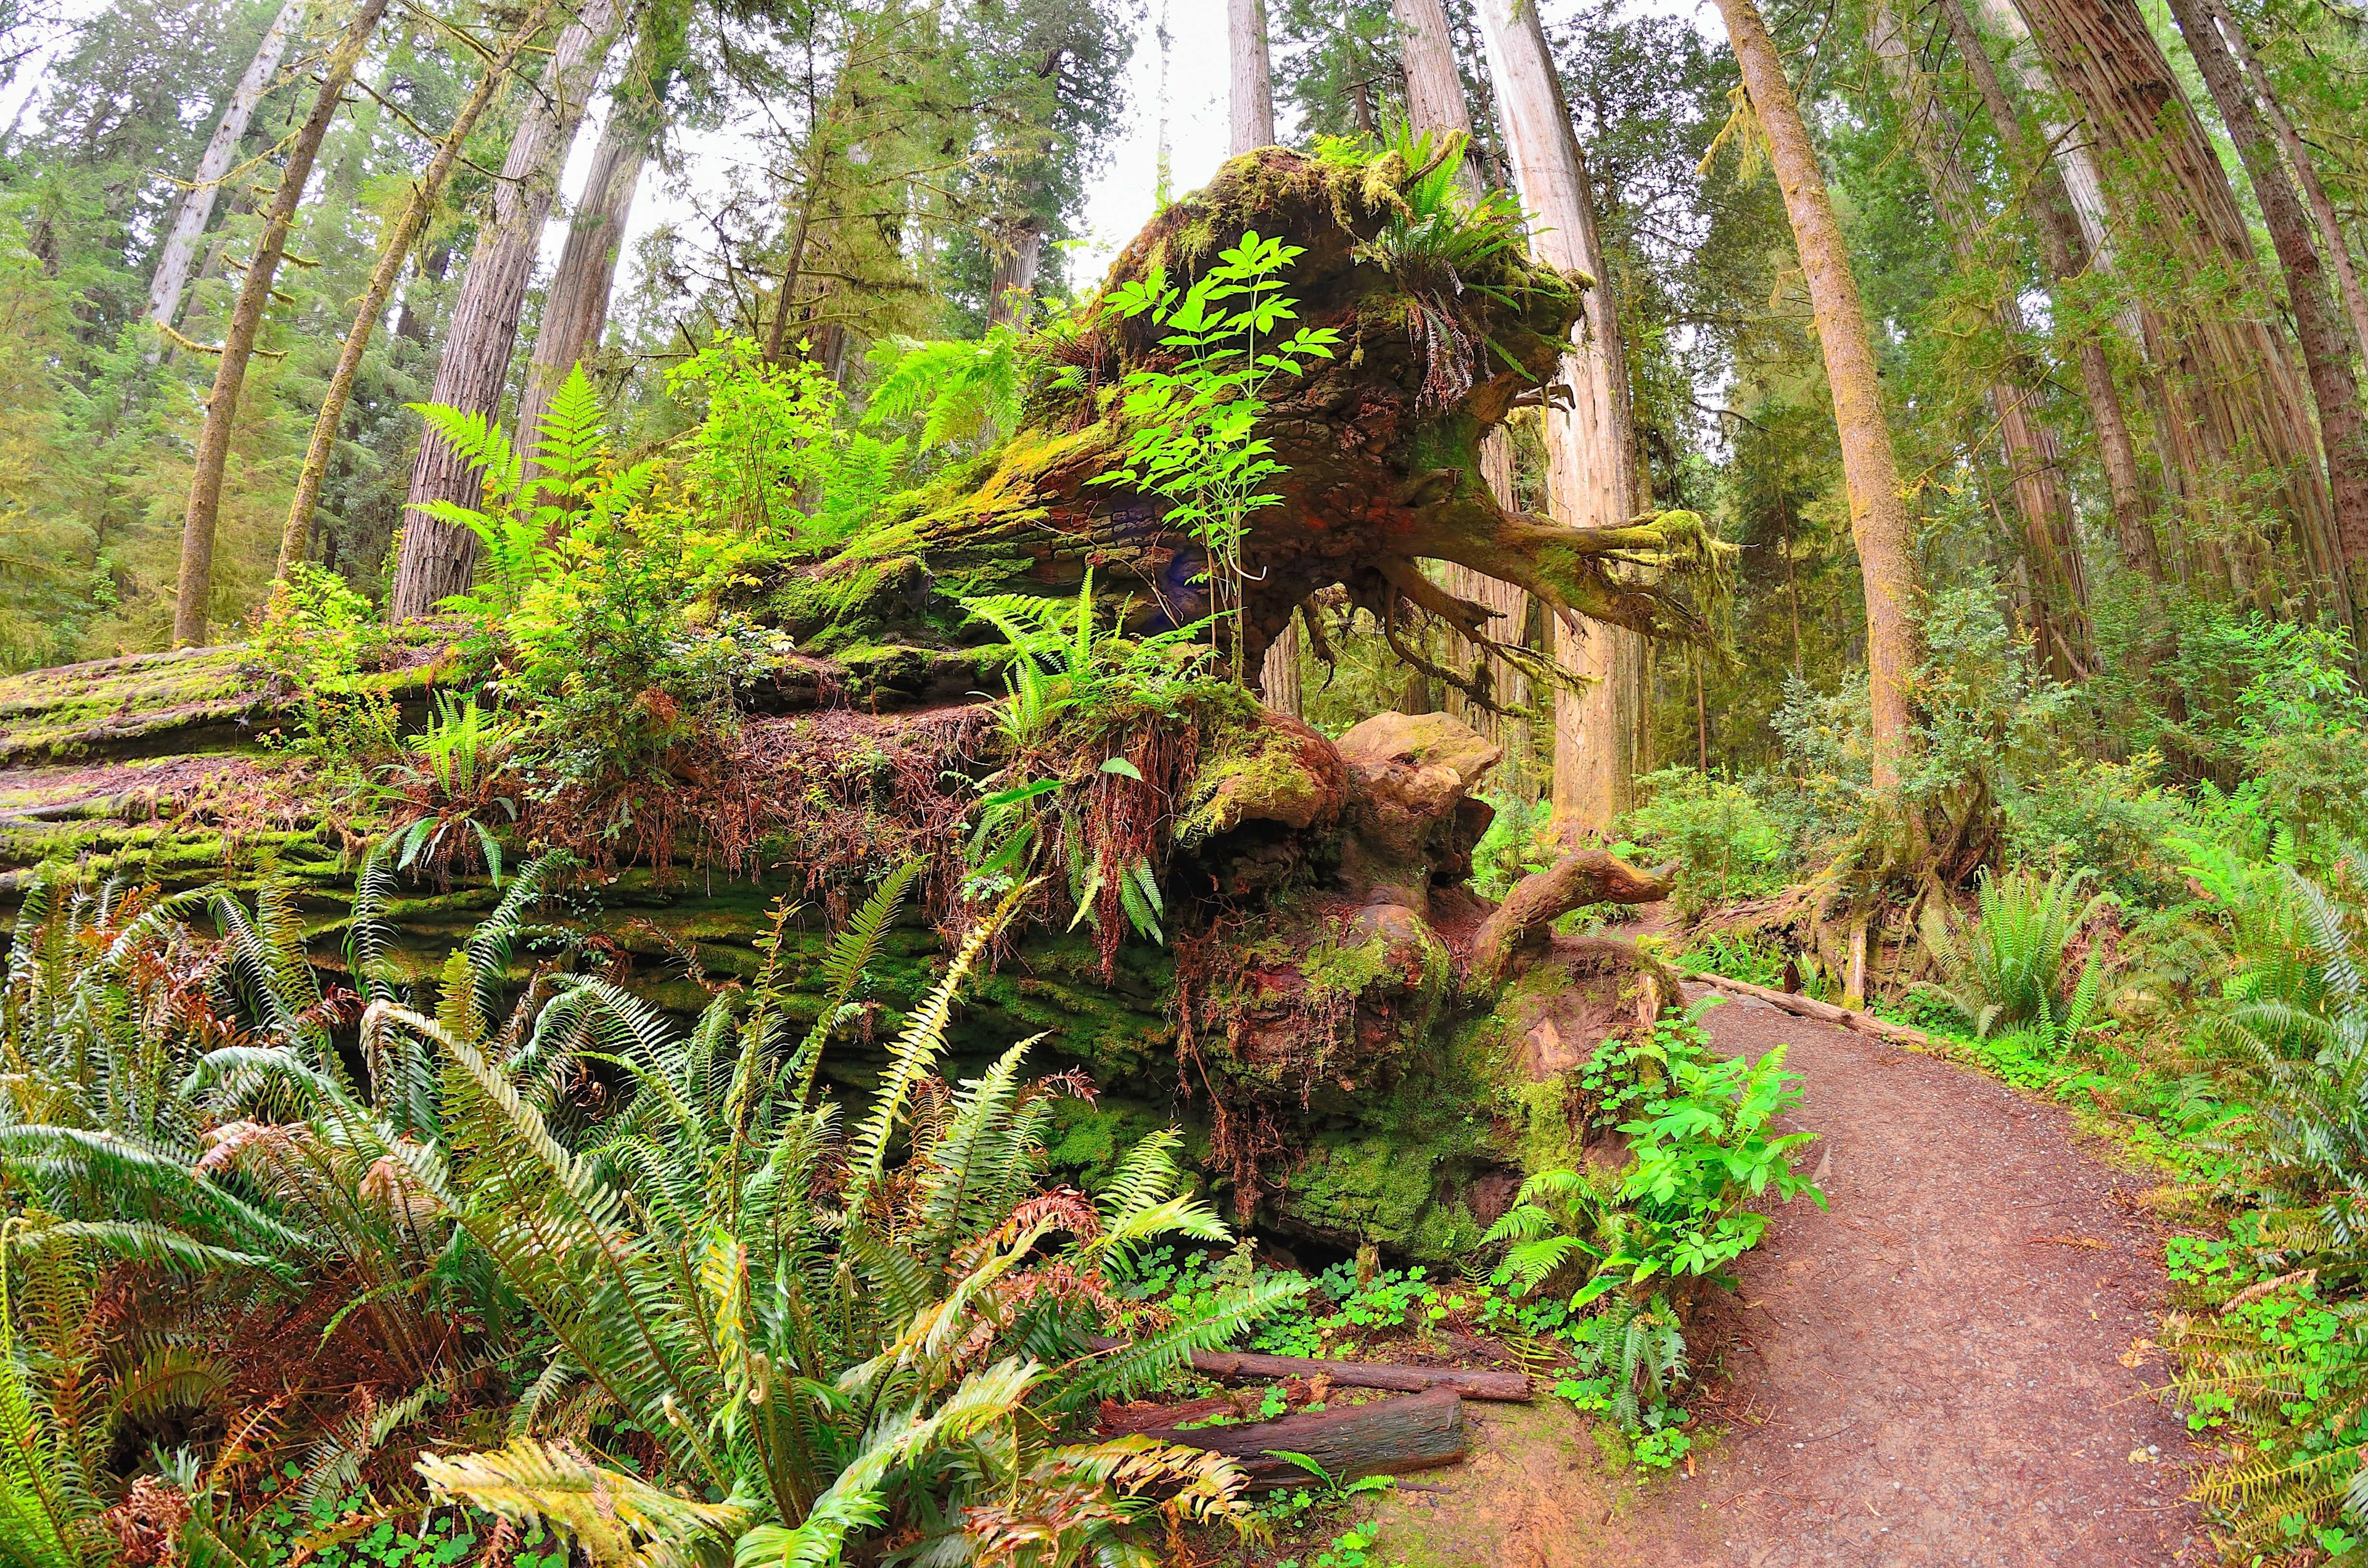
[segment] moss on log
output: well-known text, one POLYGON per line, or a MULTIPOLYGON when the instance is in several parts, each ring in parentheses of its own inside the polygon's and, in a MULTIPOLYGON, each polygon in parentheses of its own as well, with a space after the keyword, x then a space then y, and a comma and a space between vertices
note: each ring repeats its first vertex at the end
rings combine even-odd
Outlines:
MULTIPOLYGON (((1090 1182, 1131 1133, 1176 1119, 1242 1220, 1430 1260, 1465 1256, 1528 1170, 1571 1157, 1568 1077, 1609 1034, 1649 1025, 1675 979, 1629 946, 1554 935, 1550 922, 1581 895, 1645 900, 1659 883, 1615 862, 1565 865, 1497 907, 1467 888, 1497 748, 1453 718, 1382 714, 1334 741, 1227 691, 1161 710, 1132 740, 1158 783, 1093 775, 1095 789, 1135 789, 1170 915, 1165 947, 1071 932, 1056 898, 969 992, 954 1043, 968 1057, 1043 1032, 1042 1065, 1085 1064, 1103 1089, 1098 1106, 1064 1108, 1053 1155, 1090 1182)), ((985 704, 1003 657, 953 600, 967 592, 1072 593, 1087 569, 1137 620, 1196 619, 1198 559, 1154 498, 1087 483, 1124 441, 1118 382, 1164 352, 1143 326, 1102 320, 1044 351, 1083 374, 1031 392, 1025 429, 899 507, 854 550, 784 565, 751 595, 796 647, 734 691, 739 716, 609 788, 541 801, 519 824, 510 857, 564 845, 585 864, 552 916, 576 934, 568 962, 604 964, 670 1008, 696 1008, 714 987, 750 978, 777 903, 803 904, 786 939, 809 953, 871 880, 916 854, 931 860, 928 915, 896 933, 876 970, 871 1026, 825 1061, 845 1093, 865 1093, 886 1038, 928 987, 961 906, 961 849, 983 778, 1003 764, 985 704)), ((1438 591, 1420 563, 1446 560, 1524 585, 1553 608, 1668 634, 1691 629, 1656 574, 1711 564, 1713 548, 1681 515, 1611 530, 1575 530, 1497 508, 1477 473, 1476 441, 1518 402, 1543 397, 1585 282, 1533 268, 1510 247, 1455 289, 1389 252, 1404 167, 1263 151, 1232 162, 1210 188, 1170 208, 1119 258, 1113 278, 1189 269, 1250 226, 1306 247, 1291 281, 1304 323, 1337 326, 1348 351, 1275 397, 1261 430, 1290 467, 1281 503, 1255 514, 1246 636, 1262 646, 1305 596, 1338 584, 1395 625, 1424 616, 1485 641, 1486 615, 1438 591)), ((321 965, 335 971, 359 852, 390 825, 382 808, 342 802, 316 767, 267 741, 296 718, 300 699, 253 649, 224 647, 90 664, 0 680, 0 914, 42 866, 180 887, 292 882, 321 965)), ((481 878, 408 885, 391 913, 403 958, 424 981, 496 897, 481 878)), ((416 718, 432 687, 463 678, 446 627, 403 628, 364 685, 416 718)))

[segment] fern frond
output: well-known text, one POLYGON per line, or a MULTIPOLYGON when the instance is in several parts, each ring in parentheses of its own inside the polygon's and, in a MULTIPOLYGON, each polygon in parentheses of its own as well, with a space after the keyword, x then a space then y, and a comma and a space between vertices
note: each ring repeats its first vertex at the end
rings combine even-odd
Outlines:
POLYGON ((667 1543, 687 1547, 701 1540, 736 1537, 755 1511, 745 1502, 703 1503, 668 1492, 632 1475, 596 1465, 566 1443, 520 1437, 497 1449, 461 1455, 422 1457, 416 1467, 437 1499, 464 1501, 527 1528, 544 1525, 561 1531, 579 1545, 598 1568, 627 1568, 646 1545, 667 1543))

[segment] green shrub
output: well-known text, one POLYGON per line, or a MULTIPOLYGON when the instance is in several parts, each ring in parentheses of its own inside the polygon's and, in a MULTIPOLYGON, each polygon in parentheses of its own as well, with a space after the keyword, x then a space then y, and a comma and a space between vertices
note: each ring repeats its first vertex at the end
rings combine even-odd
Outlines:
POLYGON ((1786 864, 1786 840, 1776 822, 1748 790, 1731 781, 1707 777, 1687 767, 1662 769, 1636 781, 1642 802, 1620 820, 1619 829, 1646 858, 1673 858, 1679 864, 1677 899, 1682 908, 1696 910, 1736 898, 1754 896, 1781 886, 1786 864))
POLYGON ((2184 801, 2154 781, 2161 767, 2161 757, 2148 751, 2124 763, 2074 759, 2031 780, 2007 799, 2007 847, 2013 858, 2028 864, 2091 869, 2112 893, 2130 901, 2160 901, 2177 898, 2183 890, 2173 840, 2187 827, 2190 814, 2184 801))

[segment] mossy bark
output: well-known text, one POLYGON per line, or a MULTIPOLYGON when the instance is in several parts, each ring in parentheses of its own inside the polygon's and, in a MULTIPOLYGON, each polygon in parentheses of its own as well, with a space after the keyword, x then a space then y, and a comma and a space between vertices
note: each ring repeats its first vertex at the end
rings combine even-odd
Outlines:
MULTIPOLYGON (((1588 281, 1528 261, 1511 245, 1458 275, 1391 246, 1389 230, 1408 217, 1401 161, 1337 162, 1267 147, 1228 162, 1208 187, 1168 207, 1116 259, 1110 287, 1159 270, 1184 280, 1251 229, 1303 248, 1287 279, 1299 325, 1336 330, 1342 352, 1269 384, 1258 435, 1288 471, 1276 484, 1280 501, 1250 515, 1243 597, 1247 667, 1288 628, 1294 607, 1334 585, 1394 624, 1420 614, 1474 639, 1518 637, 1480 606, 1448 595, 1425 575, 1422 562, 1444 562, 1528 588, 1554 609, 1662 635, 1697 632, 1691 611, 1662 590, 1660 576, 1712 566, 1718 549, 1689 513, 1644 517, 1620 528, 1571 528, 1504 507, 1490 492, 1478 463, 1481 439, 1519 404, 1548 399, 1588 281)), ((1167 521, 1170 504, 1156 494, 1096 481, 1117 467, 1128 439, 1121 391, 1130 370, 1175 366, 1157 325, 1101 315, 1038 344, 1047 369, 1026 402, 1025 426, 997 449, 944 480, 837 558, 798 568, 768 603, 792 632, 806 639, 894 631, 914 636, 942 621, 950 597, 998 591, 1072 592, 1089 566, 1110 600, 1131 600, 1144 628, 1189 623, 1211 608, 1201 545, 1167 521)))

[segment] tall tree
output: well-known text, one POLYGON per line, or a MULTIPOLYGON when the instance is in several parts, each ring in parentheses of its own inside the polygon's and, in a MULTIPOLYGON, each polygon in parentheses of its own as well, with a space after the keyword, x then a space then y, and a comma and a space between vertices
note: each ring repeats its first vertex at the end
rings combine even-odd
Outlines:
MULTIPOLYGON (((1229 0, 1228 26, 1230 155, 1236 156, 1276 143, 1269 46, 1263 0, 1229 0)), ((1268 706, 1296 717, 1303 710, 1300 641, 1295 619, 1266 649, 1260 666, 1260 690, 1268 706)))
POLYGON ((2327 270, 2313 237, 2311 221, 2280 156, 2280 150, 2217 24, 2210 0, 2170 0, 2170 6, 2247 171, 2287 282, 2287 296, 2317 409, 2337 530, 2353 606, 2368 605, 2368 422, 2363 420, 2352 363, 2354 344, 2328 286, 2327 270))
MULTIPOLYGON (((1406 88, 1408 124, 1415 131, 1463 137, 1467 154, 1458 162, 1457 178, 1467 199, 1477 200, 1484 189, 1476 151, 1471 147, 1474 125, 1448 18, 1440 0, 1393 0, 1392 7, 1406 88)), ((1442 567, 1449 591, 1499 613, 1496 635, 1518 642, 1528 618, 1529 596, 1520 588, 1460 566, 1442 567)), ((1491 430, 1479 449, 1484 475, 1500 506, 1515 506, 1512 449, 1503 430, 1491 430)), ((1486 658, 1493 695, 1504 707, 1524 707, 1531 699, 1525 674, 1502 657, 1486 658)), ((1468 721, 1504 740, 1510 739, 1488 714, 1450 694, 1451 711, 1461 705, 1468 721)))
MULTIPOLYGON (((1581 527, 1619 528, 1648 506, 1634 430, 1624 343, 1597 228, 1586 164, 1533 0, 1480 0, 1479 13, 1497 85, 1497 118, 1515 183, 1531 219, 1531 248, 1548 265, 1588 278, 1584 315, 1563 363, 1571 403, 1545 410, 1549 508, 1557 520, 1581 527)), ((1584 690, 1555 692, 1552 800, 1554 820, 1564 835, 1605 832, 1630 804, 1635 749, 1644 726, 1644 639, 1627 629, 1570 617, 1556 622, 1553 634, 1556 664, 1586 682, 1584 690)))
POLYGON ((583 192, 570 218, 568 235, 546 294, 541 324, 519 397, 516 427, 518 448, 531 454, 552 398, 586 352, 597 345, 607 319, 619 256, 643 167, 660 127, 655 107, 621 90, 615 95, 587 171, 583 192))
POLYGON ((160 328, 171 326, 177 317, 198 242, 210 222, 222 182, 231 171, 256 107, 276 80, 285 52, 301 22, 308 0, 287 0, 266 30, 246 72, 236 85, 176 210, 172 226, 158 252, 149 292, 147 316, 160 328))
POLYGON ((401 273, 461 158, 466 141, 516 75, 520 60, 534 45, 558 8, 558 0, 536 0, 488 62, 413 187, 400 216, 380 241, 378 256, 318 409, 281 540, 276 571, 281 576, 308 552, 313 518, 362 360, 401 273))
POLYGON ((224 472, 245 378, 290 233, 321 145, 372 34, 384 13, 389 0, 362 0, 324 66, 312 111, 295 136, 273 200, 247 266, 222 347, 197 449, 182 536, 173 635, 176 647, 201 644, 207 636, 215 540, 224 472))
MULTIPOLYGON (((2061 306, 2067 287, 2076 285, 2086 266, 2088 246, 2060 161, 2067 155, 2053 143, 2033 148, 1981 35, 1961 0, 1938 0, 1939 8, 2001 145, 2035 177, 2029 207, 2043 256, 2061 306)), ((2163 567, 2136 449, 2102 335, 2092 323, 2067 320, 2059 309, 2057 324, 2071 340, 2107 485, 2124 564, 2154 582, 2163 581, 2163 567)))
MULTIPOLYGON (((497 415, 531 275, 564 161, 580 126, 588 97, 618 31, 619 0, 586 0, 558 37, 533 102, 513 137, 494 189, 489 218, 481 231, 461 283, 432 392, 434 403, 491 417, 497 415)), ((439 501, 472 506, 480 490, 477 473, 456 449, 431 429, 423 431, 407 496, 403 539, 389 605, 392 619, 425 617, 440 600, 467 588, 474 573, 475 537, 428 514, 428 506, 439 501)))
POLYGON ((1276 143, 1269 32, 1263 0, 1228 0, 1229 121, 1231 155, 1276 143))
MULTIPOLYGON (((2271 305, 2243 210, 2198 118, 2135 0, 2017 0, 2054 79, 2089 126, 2113 175, 2104 192, 2113 210, 2117 238, 2146 247, 2149 268, 2183 285, 2156 291, 2143 313, 2149 357, 2163 367, 2166 441, 2192 507, 2214 514, 2242 504, 2245 475, 2264 475, 2301 563, 2304 597, 2350 620, 2349 590, 2308 392, 2295 369, 2293 347, 2271 305)), ((2233 588, 2274 606, 2286 585, 2275 562, 2248 560, 2240 549, 2224 561, 2233 588)))
POLYGON ((2272 128, 2310 210, 2348 314, 2356 347, 2368 352, 2368 301, 2338 213, 2305 142, 2284 107, 2245 32, 2242 23, 2223 0, 2205 0, 2207 7, 2229 50, 2243 69, 2259 99, 2260 110, 2272 128))
POLYGON ((1914 603, 1918 586, 1907 511, 1863 306, 1820 166, 1773 40, 1752 0, 1718 0, 1749 101, 1781 189, 1810 297, 1835 412, 1850 519, 1866 606, 1873 780, 1879 790, 1900 782, 1914 741, 1908 684, 1918 660, 1914 603))
POLYGON ((2037 415, 2039 377, 2022 348, 2028 329, 2015 295, 2019 281, 1982 251, 1987 215, 1955 152, 1963 132, 1915 55, 1895 10, 1877 0, 1868 41, 1907 129, 1908 139, 1961 275, 1997 278, 1991 312, 2008 355, 1985 391, 1999 436, 2023 532, 2023 556, 2032 585, 2031 628, 2053 675, 2064 681, 2086 676, 2091 661, 2087 577, 2069 495, 2063 483, 2060 452, 2037 415))

